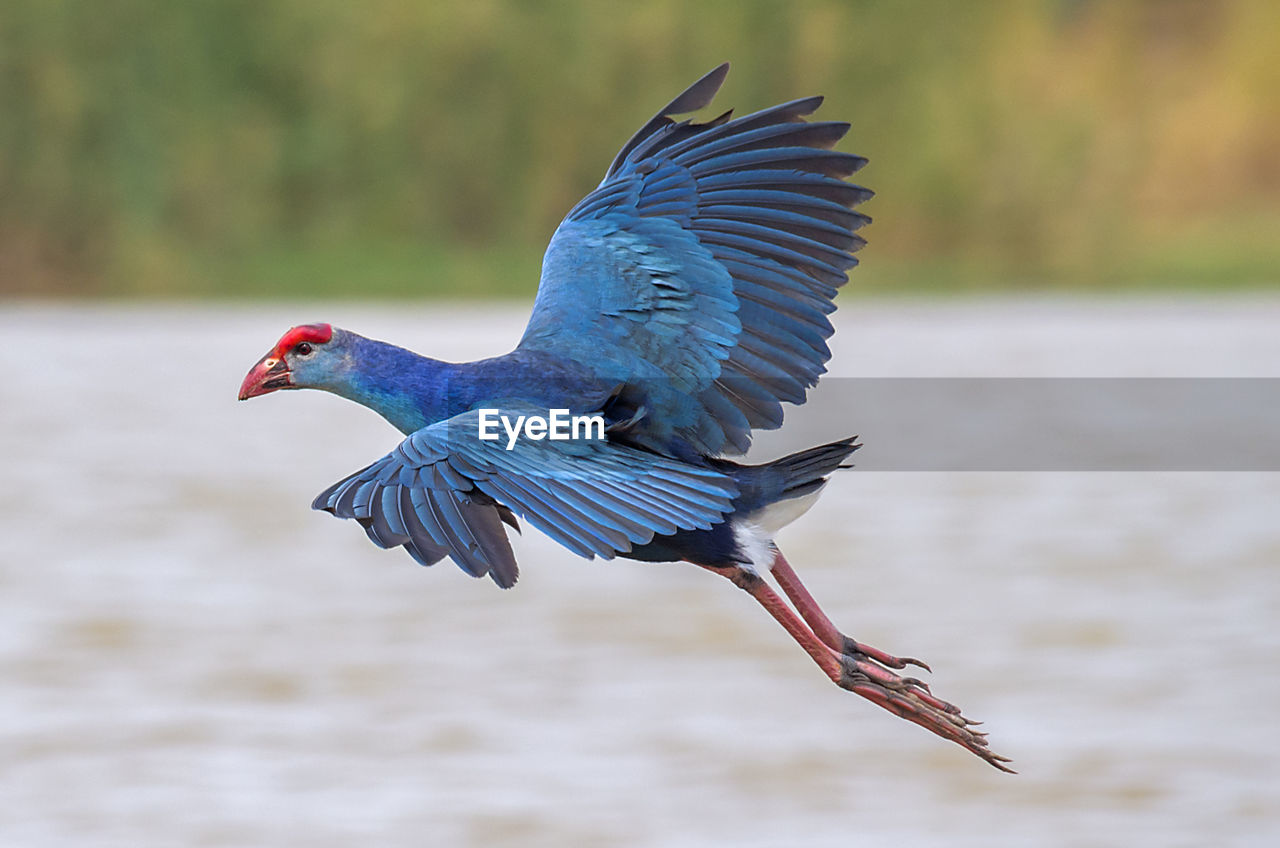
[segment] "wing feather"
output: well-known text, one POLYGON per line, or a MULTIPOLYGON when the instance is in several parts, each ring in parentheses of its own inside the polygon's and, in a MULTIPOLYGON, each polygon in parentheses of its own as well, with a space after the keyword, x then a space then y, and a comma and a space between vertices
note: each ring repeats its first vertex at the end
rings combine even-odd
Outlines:
MULTIPOLYGON (((660 534, 668 535, 683 529, 708 528, 722 520, 738 493, 734 483, 719 471, 607 441, 520 440, 513 450, 478 438, 478 412, 471 411, 414 432, 384 458, 324 490, 312 505, 340 517, 357 519, 373 542, 383 548, 403 546, 416 561, 428 566, 448 555, 470 576, 489 575, 500 587, 514 586, 519 572, 505 529, 519 514, 559 543, 582 556, 610 558, 660 534)), ((502 414, 548 414, 548 410, 522 406, 502 414)))
POLYGON ((846 122, 805 120, 821 105, 821 97, 799 98, 734 120, 727 112, 704 124, 673 118, 707 106, 728 72, 723 65, 702 78, 647 122, 619 151, 600 186, 572 209, 548 245, 537 300, 520 348, 571 360, 619 389, 626 408, 646 411, 627 427, 627 438, 649 449, 672 456, 746 451, 752 429, 781 426, 784 403, 801 403, 825 369, 835 296, 865 239, 855 233, 871 219, 852 208, 873 195, 868 189, 846 181, 867 159, 832 149, 850 128, 846 122))

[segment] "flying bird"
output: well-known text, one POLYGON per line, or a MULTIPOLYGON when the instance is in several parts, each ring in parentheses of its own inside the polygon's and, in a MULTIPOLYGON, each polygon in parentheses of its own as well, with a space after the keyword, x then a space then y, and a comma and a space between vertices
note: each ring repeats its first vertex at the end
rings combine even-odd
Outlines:
POLYGON ((727 63, 706 74, 649 120, 618 152, 599 185, 568 213, 548 245, 531 317, 520 343, 507 355, 465 363, 443 362, 321 322, 292 327, 249 371, 239 391, 241 401, 283 389, 319 388, 372 408, 406 436, 395 450, 321 492, 312 507, 359 522, 376 546, 402 549, 424 566, 449 557, 467 573, 511 588, 519 571, 506 531, 522 518, 577 555, 659 562, 684 561, 724 576, 755 598, 836 684, 969 750, 1000 770, 1010 770, 958 708, 932 694, 926 683, 896 671, 925 663, 860 644, 833 626, 774 542, 775 533, 810 507, 832 474, 860 446, 850 437, 756 466, 727 458, 747 451, 753 430, 781 427, 784 403, 800 405, 825 369, 835 297, 865 240, 855 232, 871 220, 854 209, 873 192, 847 181, 867 160, 832 148, 850 129, 846 122, 808 120, 823 98, 799 99, 735 119, 730 110, 704 123, 675 119, 707 107, 728 73, 727 63), (579 438, 555 438, 557 414, 587 422, 579 438), (791 603, 770 588, 770 574, 791 603))

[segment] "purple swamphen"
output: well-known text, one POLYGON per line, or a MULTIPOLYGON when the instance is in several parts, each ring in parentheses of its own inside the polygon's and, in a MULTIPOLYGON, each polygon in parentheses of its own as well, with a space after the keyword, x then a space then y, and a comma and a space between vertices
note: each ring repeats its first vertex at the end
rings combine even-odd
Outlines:
POLYGON ((1010 770, 956 707, 932 695, 925 683, 892 671, 923 662, 894 656, 850 639, 831 623, 773 542, 774 532, 803 513, 857 445, 852 437, 756 466, 722 458, 748 449, 752 429, 776 429, 783 421, 782 403, 801 404, 826 368, 834 297, 864 240, 854 233, 870 219, 853 209, 873 193, 846 181, 867 160, 830 149, 848 132, 848 123, 804 120, 822 103, 819 96, 792 101, 734 120, 729 111, 703 124, 672 118, 707 107, 728 73, 727 63, 706 74, 644 125, 619 151, 600 185, 571 210, 550 241, 531 318, 521 341, 509 354, 475 362, 450 364, 319 322, 293 328, 249 371, 239 392, 242 400, 284 389, 319 388, 350 399, 379 413, 407 436, 394 451, 322 492, 312 507, 358 521, 381 548, 400 546, 424 566, 450 556, 466 573, 512 587, 519 571, 503 524, 518 528, 518 515, 580 556, 689 562, 725 576, 758 600, 835 683, 965 748, 1001 770, 1010 770), (557 425, 557 415, 573 417, 575 433, 557 425), (795 609, 769 587, 771 573, 795 609))

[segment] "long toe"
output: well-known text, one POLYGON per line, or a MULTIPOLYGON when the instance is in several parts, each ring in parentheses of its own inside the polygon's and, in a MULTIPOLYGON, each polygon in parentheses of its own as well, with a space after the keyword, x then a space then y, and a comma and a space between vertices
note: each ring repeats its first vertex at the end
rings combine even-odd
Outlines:
POLYGON ((909 665, 915 666, 931 672, 931 668, 924 662, 913 657, 898 657, 865 644, 858 642, 847 636, 843 636, 843 653, 847 655, 864 655, 885 666, 896 669, 902 669, 909 665))
POLYGON ((898 716, 919 725, 941 737, 957 743, 1001 771, 1015 773, 1006 765, 1010 760, 990 750, 985 734, 974 727, 982 723, 966 718, 958 707, 933 695, 924 683, 914 678, 903 678, 882 665, 880 657, 896 658, 878 651, 867 651, 866 646, 858 645, 858 651, 844 655, 841 659, 842 672, 838 685, 865 698, 898 716))

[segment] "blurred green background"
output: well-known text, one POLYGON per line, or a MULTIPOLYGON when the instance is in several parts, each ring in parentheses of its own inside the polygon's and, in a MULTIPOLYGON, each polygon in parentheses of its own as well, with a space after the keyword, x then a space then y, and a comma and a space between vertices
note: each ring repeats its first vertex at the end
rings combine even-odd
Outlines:
POLYGON ((821 116, 854 122, 843 148, 871 157, 859 180, 879 193, 865 208, 875 219, 855 282, 861 290, 1268 286, 1280 278, 1280 5, 1270 0, 1223 2, 838 2, 605 2, 245 0, 6 0, 0 7, 0 296, 472 296, 532 294, 544 245, 564 212, 597 181, 628 134, 686 85, 724 59, 735 66, 715 106, 744 112, 815 92, 828 96, 821 116))

